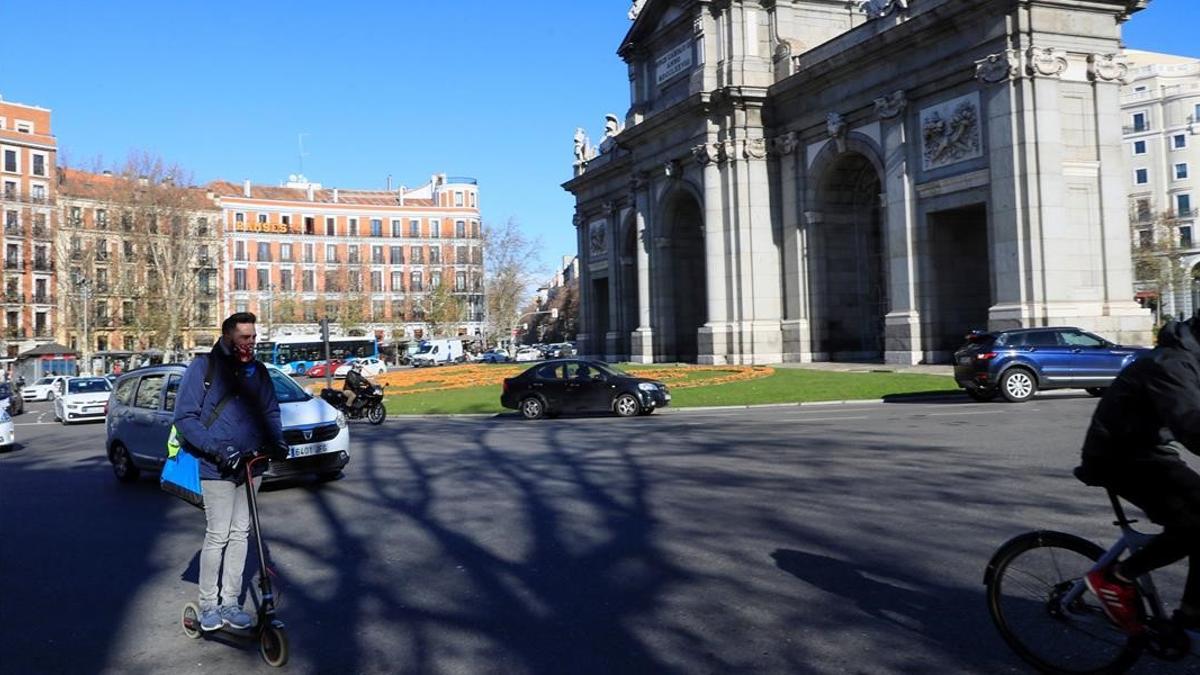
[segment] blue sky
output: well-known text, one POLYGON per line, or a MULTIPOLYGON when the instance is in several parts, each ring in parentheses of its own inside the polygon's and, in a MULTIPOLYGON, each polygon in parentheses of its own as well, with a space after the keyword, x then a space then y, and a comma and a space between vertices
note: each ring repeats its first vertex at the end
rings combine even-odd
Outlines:
MULTIPOLYGON (((148 150, 191 170, 197 182, 221 178, 275 185, 299 170, 298 134, 304 134, 304 174, 330 187, 383 188, 390 174, 394 185, 420 186, 435 172, 479 178, 484 221, 497 222, 513 217, 543 242, 543 260, 548 271, 559 255, 574 252, 573 199, 558 186, 570 177, 573 130, 583 125, 598 142, 605 112, 624 114, 628 104, 628 74, 614 51, 628 28, 628 0, 402 0, 390 2, 234 2, 222 0, 174 2, 71 2, 3 3, 0 22, 10 27, 49 26, 50 30, 5 30, 0 45, 0 93, 5 99, 52 108, 54 130, 65 158, 74 165, 120 161, 130 150, 148 150)), ((1200 14, 1196 0, 1154 0, 1125 27, 1129 47, 1200 56, 1200 42, 1191 30, 1200 14)))

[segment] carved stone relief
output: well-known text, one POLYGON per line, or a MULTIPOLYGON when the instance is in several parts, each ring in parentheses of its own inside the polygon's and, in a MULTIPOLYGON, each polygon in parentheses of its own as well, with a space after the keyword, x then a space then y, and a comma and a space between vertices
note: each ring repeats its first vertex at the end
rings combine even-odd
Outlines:
POLYGON ((794 130, 774 139, 774 151, 781 155, 788 155, 795 151, 799 144, 799 140, 798 135, 794 130))
POLYGON ((1041 76, 1058 77, 1068 68, 1068 62, 1065 52, 1054 47, 1044 48, 1033 46, 1026 51, 1026 73, 1031 76, 1041 76))
POLYGON ((906 93, 902 90, 897 90, 891 94, 874 100, 875 108, 878 115, 884 119, 891 119, 900 115, 907 105, 906 93))
POLYGON ((829 112, 826 117, 827 125, 827 131, 831 140, 833 140, 837 146, 839 152, 845 152, 845 140, 847 129, 847 125, 842 115, 836 112, 829 112))
POLYGON ((589 247, 590 257, 593 259, 603 258, 607 251, 607 223, 604 221, 593 221, 589 226, 589 247))
POLYGON ((692 148, 692 154, 695 161, 702 166, 709 164, 717 160, 718 151, 715 145, 705 143, 696 146, 692 148))
POLYGON ((978 93, 972 93, 923 109, 920 114, 923 167, 926 171, 983 156, 983 146, 979 97, 978 93))
POLYGON ((1007 50, 997 54, 993 54, 976 61, 976 78, 982 82, 992 84, 1007 81, 1019 77, 1019 56, 1015 50, 1007 50))
POLYGON ((763 159, 766 155, 767 151, 765 139, 761 138, 753 138, 744 142, 743 151, 743 157, 747 159, 763 159))
POLYGON ((884 17, 893 12, 900 11, 906 11, 908 8, 908 0, 853 0, 859 11, 864 13, 871 19, 884 17))
POLYGON ((1088 56, 1088 76, 1091 81, 1115 81, 1123 84, 1127 84, 1128 66, 1119 54, 1112 53, 1108 54, 1092 54, 1088 56))

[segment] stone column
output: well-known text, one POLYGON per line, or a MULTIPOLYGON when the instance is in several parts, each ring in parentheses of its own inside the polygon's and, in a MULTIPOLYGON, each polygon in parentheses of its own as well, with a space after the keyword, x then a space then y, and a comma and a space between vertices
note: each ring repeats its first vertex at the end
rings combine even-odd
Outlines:
POLYGON ((637 363, 653 363, 653 337, 651 325, 651 269, 650 248, 652 244, 653 235, 647 215, 649 207, 646 181, 641 177, 635 175, 630 185, 633 198, 636 235, 635 250, 636 254, 638 315, 637 326, 630 335, 630 361, 637 363))
POLYGON ((577 230, 577 249, 579 253, 579 275, 580 307, 579 328, 577 334, 577 343, 580 355, 588 357, 596 357, 598 350, 593 347, 591 311, 594 305, 592 296, 590 265, 590 247, 587 235, 587 223, 584 214, 577 212, 573 220, 577 230))
POLYGON ((704 194, 704 229, 706 300, 706 323, 699 329, 698 342, 698 361, 703 364, 724 364, 728 362, 729 345, 727 256, 725 245, 727 230, 724 205, 722 195, 721 172, 717 165, 717 147, 706 143, 693 148, 693 156, 701 168, 704 194))
POLYGON ((622 325, 622 314, 620 310, 621 288, 622 284, 618 237, 620 214, 619 204, 605 202, 604 209, 607 230, 608 290, 608 330, 604 337, 604 349, 605 359, 610 362, 617 362, 621 360, 622 325))
POLYGON ((903 89, 875 100, 875 109, 881 120, 882 147, 884 163, 883 183, 887 254, 889 312, 885 318, 885 363, 912 365, 920 362, 922 354, 920 318, 917 302, 917 254, 915 244, 916 200, 909 163, 910 145, 907 138, 906 115, 907 100, 903 89))
POLYGON ((799 142, 797 133, 792 131, 774 140, 774 148, 779 164, 781 207, 780 211, 783 230, 783 263, 784 315, 782 324, 783 342, 782 360, 786 362, 812 362, 812 341, 809 311, 809 297, 807 243, 808 228, 801 218, 801 191, 800 172, 797 168, 803 156, 803 152, 797 152, 799 142))
POLYGON ((1150 310, 1141 307, 1133 298, 1133 277, 1127 206, 1124 145, 1121 140, 1120 86, 1125 82, 1127 67, 1116 54, 1093 54, 1088 57, 1088 77, 1092 81, 1094 94, 1095 137, 1100 159, 1099 191, 1101 198, 1101 218, 1103 245, 1104 293, 1102 313, 1111 323, 1104 327, 1108 336, 1122 344, 1153 344, 1153 319, 1150 310))
POLYGON ((737 363, 777 363, 782 360, 783 344, 781 327, 782 311, 780 255, 774 239, 770 205, 769 177, 767 172, 765 139, 752 137, 729 142, 730 165, 727 169, 732 177, 732 203, 726 211, 732 213, 730 229, 736 240, 739 276, 735 285, 735 305, 743 310, 736 318, 737 349, 735 356, 737 363))

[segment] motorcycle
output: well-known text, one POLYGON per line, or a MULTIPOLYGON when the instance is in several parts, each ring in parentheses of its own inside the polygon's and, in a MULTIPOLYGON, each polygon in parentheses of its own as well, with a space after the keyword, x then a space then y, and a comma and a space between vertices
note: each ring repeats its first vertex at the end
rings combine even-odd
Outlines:
POLYGON ((356 419, 365 419, 373 425, 377 425, 383 422, 386 416, 383 391, 382 387, 375 385, 369 390, 358 394, 351 405, 346 403, 346 396, 343 391, 326 388, 321 391, 321 398, 345 415, 347 420, 356 419))

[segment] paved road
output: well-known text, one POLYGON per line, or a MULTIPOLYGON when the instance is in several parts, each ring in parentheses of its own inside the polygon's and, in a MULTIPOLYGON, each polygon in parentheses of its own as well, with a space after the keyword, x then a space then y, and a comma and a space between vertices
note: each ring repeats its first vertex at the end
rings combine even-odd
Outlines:
MULTIPOLYGON (((354 426, 353 458, 343 479, 325 484, 303 481, 267 489, 262 496, 264 526, 283 582, 281 615, 289 624, 294 672, 439 673, 1026 673, 997 637, 986 614, 981 577, 989 553, 1008 537, 1035 526, 1065 529, 1107 540, 1112 529, 1103 495, 1069 476, 1094 398, 1061 396, 1018 405, 950 401, 661 414, 646 418, 389 420, 383 427, 354 426)), ((178 629, 178 609, 194 595, 202 514, 159 490, 150 479, 129 487, 115 482, 102 456, 103 426, 38 424, 45 403, 18 419, 19 446, 0 460, 0 672, 200 673, 266 670, 255 651, 184 638, 178 629)), ((1149 662, 1139 672, 1187 672, 1149 662)))

